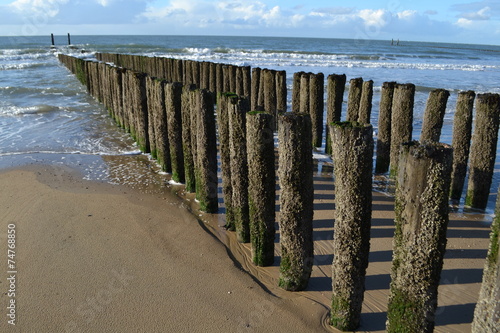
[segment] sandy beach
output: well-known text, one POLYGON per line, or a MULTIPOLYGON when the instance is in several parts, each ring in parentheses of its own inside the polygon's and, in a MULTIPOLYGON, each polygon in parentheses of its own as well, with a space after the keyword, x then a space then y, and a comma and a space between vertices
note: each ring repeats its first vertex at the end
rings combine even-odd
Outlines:
MULTIPOLYGON (((165 192, 145 191, 126 185, 114 185, 84 180, 81 173, 65 165, 29 165, 0 172, 0 202, 2 207, 0 224, 2 277, 0 281, 2 317, 0 331, 5 332, 313 332, 335 331, 328 327, 328 311, 331 294, 331 272, 334 211, 334 195, 331 168, 326 165, 315 172, 315 213, 314 218, 315 264, 309 286, 305 292, 286 292, 277 287, 279 267, 279 246, 276 246, 276 259, 273 267, 257 268, 250 263, 250 244, 238 244, 234 234, 223 230, 224 215, 198 214, 192 195, 183 193, 182 186, 169 186, 165 192), (16 308, 15 326, 8 324, 9 286, 7 278, 7 232, 15 224, 16 236, 15 260, 16 270, 15 294, 16 308)), ((450 214, 447 251, 439 292, 436 332, 468 332, 480 286, 489 233, 488 215, 460 213, 450 214)), ((393 198, 374 191, 371 249, 360 332, 384 332, 392 253, 393 219, 393 198)))

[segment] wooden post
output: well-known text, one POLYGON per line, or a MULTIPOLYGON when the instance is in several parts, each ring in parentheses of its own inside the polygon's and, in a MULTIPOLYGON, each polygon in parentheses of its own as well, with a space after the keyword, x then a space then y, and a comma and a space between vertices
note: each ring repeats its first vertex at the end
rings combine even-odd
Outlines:
POLYGON ((422 129, 420 141, 422 142, 429 141, 439 142, 448 98, 450 94, 449 91, 442 89, 437 89, 430 92, 427 102, 422 129))
POLYGON ((332 288, 333 292, 330 322, 335 328, 345 331, 354 330, 359 326, 361 310, 364 296, 365 275, 368 264, 372 206, 372 159, 374 146, 373 139, 373 130, 371 125, 354 122, 337 122, 330 125, 335 176, 335 190, 336 212, 333 247, 334 260, 332 266, 332 288))
POLYGON ((293 76, 292 100, 292 112, 297 113, 301 113, 300 109, 301 89, 301 79, 304 72, 295 72, 293 76))
POLYGON ((423 144, 413 142, 402 146, 399 165, 396 188, 395 209, 396 213, 394 243, 387 325, 387 332, 432 332, 435 324, 434 314, 437 307, 437 293, 446 245, 446 234, 448 222, 448 198, 452 157, 452 147, 443 144, 431 142, 423 144))
POLYGON ((369 124, 370 122, 372 106, 373 90, 373 80, 363 82, 362 88, 362 92, 360 100, 360 104, 358 118, 358 122, 365 124, 369 124))
POLYGON ((199 108, 197 113, 197 134, 196 132, 197 142, 196 153, 197 161, 195 165, 196 185, 196 197, 200 205, 200 210, 209 213, 216 213, 218 210, 218 195, 217 156, 216 133, 213 98, 207 90, 198 90, 198 102, 199 108))
POLYGON ((347 112, 347 121, 358 121, 359 115, 360 102, 362 93, 363 79, 361 78, 355 78, 350 80, 348 99, 347 112))
POLYGON ((489 248, 483 273, 483 279, 478 301, 474 313, 474 319, 472 323, 472 333, 495 332, 499 332, 500 306, 500 257, 499 253, 500 217, 500 191, 497 196, 497 200, 495 212, 495 217, 492 222, 489 248))
POLYGON ((129 81, 132 96, 132 105, 135 121, 135 135, 137 143, 142 152, 148 153, 150 152, 148 135, 147 130, 148 126, 147 109, 147 98, 145 88, 145 79, 147 75, 145 73, 137 72, 131 72, 131 81, 129 81))
POLYGON ((300 100, 299 113, 303 113, 310 114, 310 77, 312 73, 304 73, 301 75, 300 84, 300 100))
POLYGON ((267 69, 262 70, 262 77, 264 81, 264 110, 273 114, 276 120, 277 113, 276 82, 276 71, 267 69))
POLYGON ((453 164, 451 180, 450 198, 454 200, 459 200, 462 194, 466 176, 472 132, 473 108, 475 96, 475 92, 471 91, 460 92, 457 99, 456 110, 454 117, 453 137, 452 146, 454 148, 453 153, 453 164))
POLYGON ((413 113, 415 90, 415 86, 412 84, 395 84, 392 107, 391 128, 390 162, 390 174, 393 178, 397 175, 397 171, 399 159, 399 155, 401 144, 412 141, 413 119, 413 113))
POLYGON ((281 191, 280 196, 280 217, 279 222, 281 238, 281 256, 279 286, 285 290, 296 291, 305 289, 309 280, 313 263, 313 247, 312 230, 313 208, 313 169, 312 160, 311 123, 309 114, 286 113, 279 116, 278 134, 279 138, 279 167, 278 172, 281 191))
POLYGON ((471 148, 468 187, 465 205, 474 208, 485 209, 487 204, 493 175, 498 137, 500 110, 500 95, 496 94, 478 94, 476 101, 476 114, 474 131, 471 148))
POLYGON ((275 197, 276 193, 274 139, 272 126, 274 123, 273 116, 269 113, 255 111, 247 113, 247 142, 249 189, 250 237, 252 248, 252 259, 254 263, 259 266, 265 266, 272 265, 274 261, 275 219, 275 197))
POLYGON ((231 174, 232 196, 232 207, 234 218, 235 229, 237 236, 238 242, 246 243, 250 241, 249 211, 248 198, 248 168, 246 142, 246 114, 249 110, 249 104, 248 99, 239 96, 230 98, 229 115, 229 135, 230 157, 231 174))
POLYGON ((325 132, 326 136, 325 143, 325 152, 330 155, 332 154, 331 149, 331 143, 329 129, 328 127, 330 123, 340 121, 342 112, 343 95, 345 90, 346 80, 346 74, 338 75, 333 74, 328 76, 327 81, 327 123, 325 132))
POLYGON ((167 83, 165 87, 165 103, 167 119, 168 133, 170 148, 172 171, 172 178, 175 182, 184 183, 185 179, 184 160, 182 142, 182 116, 181 112, 182 94, 182 84, 177 82, 173 83, 167 83))
POLYGON ((222 190, 224 198, 226 221, 226 229, 233 231, 235 230, 234 218, 232 200, 231 164, 231 157, 229 129, 229 108, 231 104, 231 98, 237 98, 237 95, 230 93, 223 93, 218 95, 217 106, 217 123, 219 138, 220 159, 221 163, 222 183, 222 190))
POLYGON ((277 112, 278 114, 287 112, 287 92, 286 75, 286 71, 276 71, 276 99, 277 101, 276 106, 277 112))
POLYGON ((195 145, 192 141, 193 134, 192 131, 197 127, 191 123, 192 119, 191 113, 196 113, 198 109, 196 104, 196 100, 193 96, 196 89, 195 85, 190 84, 183 87, 181 107, 182 123, 182 142, 184 162, 185 178, 185 190, 188 192, 195 192, 196 188, 195 167, 193 151, 196 149, 195 145))
MULTIPOLYGON (((259 107, 259 92, 261 77, 261 69, 257 67, 252 69, 251 82, 251 110, 257 110, 259 107)), ((263 107, 263 105, 260 106, 263 107)))
POLYGON ((380 103, 378 125, 377 148, 377 152, 375 173, 385 173, 389 170, 390 160, 391 132, 392 103, 393 101, 394 89, 397 82, 384 82, 382 86, 380 103))
POLYGON ((322 147, 323 125, 324 101, 324 73, 319 73, 317 74, 311 74, 309 80, 310 94, 310 111, 312 126, 312 141, 313 147, 322 147))

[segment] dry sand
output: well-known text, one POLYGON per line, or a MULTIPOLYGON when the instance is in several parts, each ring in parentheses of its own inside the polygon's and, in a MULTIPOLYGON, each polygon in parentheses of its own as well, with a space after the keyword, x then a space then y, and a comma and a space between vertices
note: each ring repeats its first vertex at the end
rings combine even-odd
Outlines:
MULTIPOLYGON (((179 193, 180 198, 170 193, 145 193, 124 185, 112 185, 82 180, 82 174, 63 166, 30 166, 0 172, 0 241, 0 269, 1 309, 0 332, 291 332, 314 332, 335 331, 328 327, 328 310, 331 294, 331 272, 334 208, 334 198, 331 168, 325 167, 315 174, 315 213, 314 218, 315 264, 308 289, 297 293, 285 292, 277 287, 279 267, 279 246, 276 247, 276 261, 273 267, 257 268, 251 264, 249 244, 237 244, 234 234, 223 230, 224 215, 192 214, 187 211, 196 209, 192 196, 182 192, 182 186, 172 186, 170 191, 179 193), (16 227, 16 327, 7 323, 8 288, 7 281, 7 225, 13 223, 16 227)), ((488 215, 460 213, 450 215, 448 246, 439 293, 436 332, 468 332, 479 290, 489 234, 488 215)), ((389 287, 393 228, 393 198, 374 191, 371 251, 360 332, 383 332, 385 328, 386 308, 389 287)))

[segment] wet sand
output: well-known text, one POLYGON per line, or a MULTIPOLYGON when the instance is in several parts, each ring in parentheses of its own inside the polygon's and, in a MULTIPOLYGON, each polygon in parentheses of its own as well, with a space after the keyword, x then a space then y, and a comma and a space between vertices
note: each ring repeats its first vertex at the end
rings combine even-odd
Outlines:
MULTIPOLYGON (((224 214, 211 215, 197 212, 193 195, 184 193, 181 186, 162 184, 167 176, 156 174, 154 167, 149 177, 137 179, 122 170, 124 161, 117 157, 105 161, 110 167, 108 179, 127 184, 127 179, 136 179, 126 185, 113 185, 84 180, 81 173, 61 163, 20 167, 0 172, 0 202, 2 206, 0 225, 1 253, 6 253, 7 225, 14 222, 17 232, 16 262, 17 268, 16 327, 7 324, 7 269, 0 270, 1 307, 5 313, 0 318, 0 331, 25 332, 122 332, 136 331, 159 332, 314 332, 335 331, 327 326, 331 292, 331 274, 334 209, 334 192, 331 167, 324 165, 314 174, 315 188, 314 236, 315 244, 315 264, 309 286, 305 292, 286 292, 277 287, 279 268, 279 230, 276 239, 276 259, 273 267, 257 268, 250 261, 250 244, 238 244, 234 234, 221 228, 225 222, 224 214)), ((468 332, 479 290, 488 241, 490 217, 480 214, 452 213, 450 217, 447 252, 439 292, 436 332, 468 332)), ((360 332, 384 332, 392 253, 393 219, 393 198, 374 191, 371 248, 360 332)), ((127 157, 130 166, 143 166, 142 174, 152 167, 140 157, 127 157)), ((5 267, 7 258, 5 254, 0 256, 0 267, 5 267)))

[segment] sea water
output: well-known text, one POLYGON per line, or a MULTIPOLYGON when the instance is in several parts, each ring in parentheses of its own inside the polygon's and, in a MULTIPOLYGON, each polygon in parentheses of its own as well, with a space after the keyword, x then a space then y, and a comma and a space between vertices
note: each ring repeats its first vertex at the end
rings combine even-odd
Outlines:
MULTIPOLYGON (((401 41, 395 46, 392 41, 262 37, 188 36, 72 36, 73 47, 65 46, 66 36, 56 36, 56 47, 51 49, 50 36, 33 37, 0 37, 0 168, 43 160, 57 160, 62 164, 77 164, 86 172, 89 179, 111 179, 110 168, 123 169, 129 160, 127 156, 141 155, 139 150, 129 135, 115 125, 101 104, 88 95, 85 89, 69 71, 57 61, 57 54, 62 53, 93 59, 96 52, 126 53, 252 66, 286 71, 290 105, 293 73, 301 71, 328 74, 347 74, 347 80, 358 77, 374 81, 373 109, 371 119, 376 136, 381 84, 386 81, 416 84, 413 139, 419 139, 427 97, 430 91, 437 88, 448 89, 451 94, 446 111, 441 141, 451 143, 454 111, 458 92, 471 89, 478 93, 500 93, 500 46, 413 42, 401 41)), ((491 193, 495 193, 499 183, 499 166, 497 161, 491 193)), ((132 177, 143 181, 150 167, 143 163, 141 171, 132 177)), ((492 194, 488 207, 490 212, 495 205, 492 194)))

